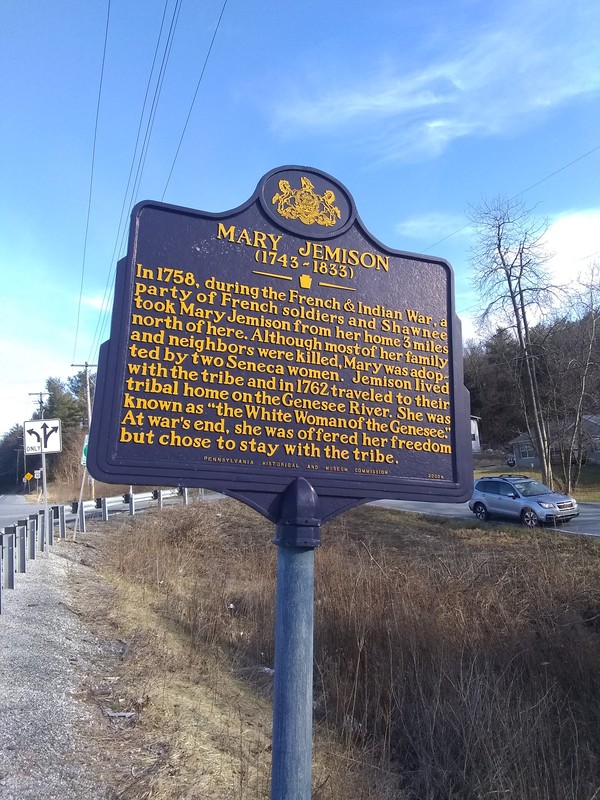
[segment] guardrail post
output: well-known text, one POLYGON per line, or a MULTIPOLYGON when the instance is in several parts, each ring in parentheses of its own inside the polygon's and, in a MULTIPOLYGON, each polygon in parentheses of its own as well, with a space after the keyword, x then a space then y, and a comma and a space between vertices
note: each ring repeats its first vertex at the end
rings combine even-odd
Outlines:
POLYGON ((158 504, 158 508, 161 509, 163 508, 163 491, 164 490, 160 489, 155 493, 158 504))
POLYGON ((54 507, 51 507, 45 515, 45 520, 47 528, 47 541, 49 546, 52 546, 54 543, 54 507))
POLYGON ((26 540, 27 520, 18 520, 16 530, 17 562, 17 571, 20 573, 26 573, 26 540))
POLYGON ((49 544, 54 544, 54 530, 56 525, 59 524, 59 536, 60 534, 60 510, 61 506, 57 505, 53 505, 50 510, 51 526, 51 530, 52 532, 51 536, 52 540, 49 544))
POLYGON ((27 571, 26 570, 26 563, 28 556, 27 544, 28 540, 28 536, 29 518, 24 518, 17 521, 17 526, 22 528, 22 544, 24 555, 25 560, 23 572, 27 571))
POLYGON ((38 525, 38 514, 30 514, 28 520, 27 534, 28 544, 28 558, 35 561, 37 548, 36 544, 38 525))
POLYGON ((78 505, 78 531, 82 533, 86 533, 86 523, 84 503, 80 502, 78 505))
POLYGON ((44 552, 46 548, 46 526, 45 511, 39 511, 37 516, 38 518, 38 523, 37 528, 38 536, 37 547, 40 552, 44 552))
POLYGON ((188 489, 187 487, 182 487, 181 494, 182 492, 183 501, 183 505, 187 506, 189 502, 189 498, 188 489))
POLYGON ((66 538, 66 526, 65 505, 59 505, 58 508, 59 533, 60 538, 62 539, 66 538))
POLYGON ((131 515, 135 515, 135 497, 133 491, 131 491, 130 490, 128 499, 129 505, 129 514, 131 515))
POLYGON ((5 533, 1 536, 3 556, 2 557, 3 569, 4 589, 15 589, 15 556, 14 549, 16 531, 15 526, 10 526, 5 528, 5 533))
POLYGON ((103 497, 102 499, 101 497, 101 505, 102 521, 107 523, 108 519, 108 505, 107 498, 103 497))

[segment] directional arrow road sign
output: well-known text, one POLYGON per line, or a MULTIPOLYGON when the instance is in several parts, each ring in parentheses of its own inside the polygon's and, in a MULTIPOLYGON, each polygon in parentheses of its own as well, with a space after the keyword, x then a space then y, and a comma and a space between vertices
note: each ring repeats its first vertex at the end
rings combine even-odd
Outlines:
POLYGON ((61 423, 60 419, 53 419, 45 420, 38 420, 26 421, 24 424, 24 435, 25 451, 26 455, 35 454, 58 453, 62 451, 62 446, 61 423))

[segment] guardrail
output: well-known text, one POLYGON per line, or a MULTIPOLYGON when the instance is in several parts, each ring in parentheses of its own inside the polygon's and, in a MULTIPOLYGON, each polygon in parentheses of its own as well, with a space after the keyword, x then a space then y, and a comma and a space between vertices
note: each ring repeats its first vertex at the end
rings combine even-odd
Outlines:
POLYGON ((41 511, 19 520, 13 525, 0 529, 0 614, 2 610, 2 596, 3 590, 15 589, 15 574, 26 572, 27 560, 34 560, 38 554, 43 552, 54 543, 55 528, 57 524, 60 538, 66 538, 66 519, 64 506, 53 506, 48 509, 48 515, 41 511))
MULTIPOLYGON (((87 512, 94 512, 100 508, 103 521, 107 521, 110 510, 123 510, 122 505, 128 506, 130 515, 135 515, 138 504, 145 504, 154 500, 158 500, 158 507, 162 508, 165 500, 175 497, 182 496, 184 505, 188 503, 189 491, 184 487, 154 490, 143 493, 128 492, 118 496, 80 502, 76 500, 71 502, 71 513, 76 514, 77 518, 75 530, 85 532, 86 518, 87 512)), ((200 489, 201 494, 205 491, 200 489)))
MULTIPOLYGON (((63 504, 48 507, 48 515, 42 510, 18 521, 13 525, 0 529, 0 614, 2 610, 2 591, 15 589, 15 575, 26 572, 27 560, 35 560, 38 554, 45 552, 54 542, 55 532, 61 538, 66 538, 66 508, 63 504)), ((162 508, 165 501, 177 497, 182 497, 183 504, 187 506, 189 499, 188 489, 181 487, 177 489, 160 489, 142 493, 129 492, 116 497, 102 498, 83 502, 73 501, 70 505, 72 514, 76 515, 74 532, 85 532, 86 516, 100 510, 102 521, 108 521, 109 510, 124 512, 125 507, 132 516, 139 506, 157 501, 158 508, 162 508)), ((204 490, 200 488, 200 496, 204 498, 204 490)))

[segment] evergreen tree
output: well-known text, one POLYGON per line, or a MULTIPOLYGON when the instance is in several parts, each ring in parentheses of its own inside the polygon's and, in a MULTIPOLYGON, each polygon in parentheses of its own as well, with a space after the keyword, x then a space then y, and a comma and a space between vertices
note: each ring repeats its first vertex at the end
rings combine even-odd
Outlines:
MULTIPOLYGON (((23 485, 22 481, 24 474, 23 429, 21 425, 14 425, 0 441, 0 489, 4 492, 13 492, 16 490, 20 491, 23 485)), ((35 463, 31 462, 32 467, 37 468, 37 459, 35 463)))
POLYGON ((496 449, 503 447, 525 427, 525 423, 518 388, 518 352, 514 339, 506 329, 499 329, 485 341, 468 343, 464 354, 465 384, 471 394, 471 412, 481 418, 480 426, 483 445, 496 449))

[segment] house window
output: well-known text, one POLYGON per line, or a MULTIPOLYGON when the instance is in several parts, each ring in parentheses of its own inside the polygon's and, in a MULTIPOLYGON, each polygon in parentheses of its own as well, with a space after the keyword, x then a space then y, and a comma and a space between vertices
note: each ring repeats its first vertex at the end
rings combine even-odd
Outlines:
POLYGON ((519 445, 519 455, 520 459, 528 459, 535 458, 535 453, 534 449, 532 445, 527 443, 523 443, 519 445))

